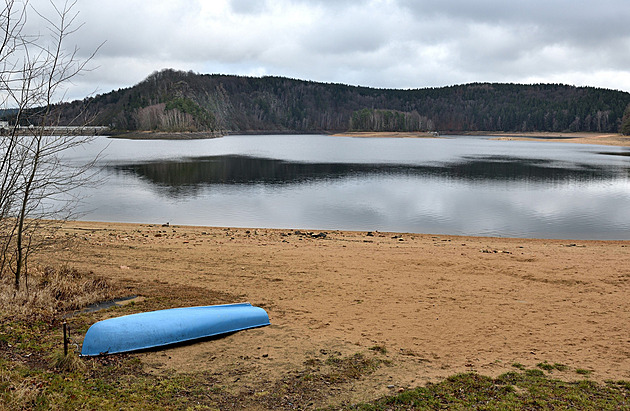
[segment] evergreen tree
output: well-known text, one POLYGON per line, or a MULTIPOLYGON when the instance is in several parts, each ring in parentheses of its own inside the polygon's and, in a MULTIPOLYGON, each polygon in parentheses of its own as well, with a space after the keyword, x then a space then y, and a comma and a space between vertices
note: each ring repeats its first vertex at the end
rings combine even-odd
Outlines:
POLYGON ((622 119, 621 128, 620 130, 623 135, 630 135, 630 104, 628 104, 625 111, 622 119))
POLYGON ((135 86, 65 105, 59 117, 60 122, 72 122, 80 112, 86 112, 94 125, 107 125, 120 130, 191 131, 229 131, 306 132, 351 130, 376 131, 509 131, 514 132, 537 131, 574 131, 619 132, 625 107, 630 103, 630 93, 612 90, 551 84, 520 85, 514 84, 478 83, 446 87, 405 90, 378 89, 312 82, 278 77, 248 77, 221 75, 204 75, 163 69, 135 86))

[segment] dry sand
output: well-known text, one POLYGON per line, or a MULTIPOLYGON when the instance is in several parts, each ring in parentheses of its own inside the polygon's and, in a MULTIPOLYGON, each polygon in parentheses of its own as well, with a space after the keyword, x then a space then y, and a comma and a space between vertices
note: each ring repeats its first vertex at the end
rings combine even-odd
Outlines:
POLYGON ((461 372, 475 371, 492 377, 513 369, 514 362, 531 368, 544 361, 568 365, 568 371, 553 373, 557 378, 578 379, 577 368, 592 370, 592 380, 630 379, 630 241, 578 241, 459 237, 455 236, 327 231, 324 239, 292 230, 240 229, 74 222, 67 224, 59 234, 71 241, 64 247, 48 250, 44 263, 63 262, 121 282, 129 287, 129 292, 142 294, 147 300, 136 305, 138 310, 150 309, 157 289, 171 290, 176 305, 194 305, 249 301, 268 310, 272 326, 240 332, 220 339, 159 351, 137 354, 148 371, 156 373, 205 371, 235 392, 278 381, 292 372, 302 370, 306 360, 324 359, 333 353, 345 356, 361 352, 372 355, 371 347, 385 346, 389 363, 340 392, 338 398, 352 401, 372 399, 400 387, 416 386, 461 372))

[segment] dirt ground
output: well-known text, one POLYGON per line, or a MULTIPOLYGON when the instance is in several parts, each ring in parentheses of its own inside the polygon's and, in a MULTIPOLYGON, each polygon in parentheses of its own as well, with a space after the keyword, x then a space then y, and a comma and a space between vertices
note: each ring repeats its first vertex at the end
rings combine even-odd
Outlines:
POLYGON ((219 339, 157 351, 137 354, 149 373, 209 371, 215 379, 236 392, 277 381, 304 368, 306 362, 320 360, 333 354, 342 356, 386 350, 386 362, 373 373, 355 381, 338 395, 348 401, 368 400, 396 390, 434 382, 460 372, 476 371, 492 377, 514 369, 515 362, 531 368, 544 361, 568 365, 568 371, 554 373, 557 378, 578 379, 577 369, 591 370, 590 378, 598 381, 630 378, 630 241, 587 241, 484 238, 431 235, 328 231, 322 233, 291 230, 216 228, 108 223, 70 222, 58 234, 70 241, 63 246, 49 249, 40 263, 65 263, 113 279, 146 298, 135 307, 141 311, 149 308, 156 289, 172 290, 172 305, 200 305, 248 301, 267 310, 272 326, 239 332, 219 339))

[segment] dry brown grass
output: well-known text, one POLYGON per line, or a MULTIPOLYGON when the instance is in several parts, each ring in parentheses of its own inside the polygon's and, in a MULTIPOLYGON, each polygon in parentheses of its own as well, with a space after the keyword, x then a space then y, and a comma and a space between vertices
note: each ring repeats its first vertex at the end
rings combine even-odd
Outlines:
POLYGON ((0 282, 0 312, 5 316, 17 319, 36 318, 46 320, 54 319, 61 313, 79 309, 93 303, 109 300, 116 296, 117 288, 104 278, 95 276, 91 273, 83 273, 71 267, 63 266, 59 268, 48 267, 32 269, 29 273, 28 286, 16 291, 9 276, 4 276, 0 282))
POLYGON ((26 379, 12 387, 12 395, 8 396, 4 405, 8 409, 12 409, 16 410, 21 409, 28 409, 28 406, 36 403, 36 400, 41 391, 38 387, 29 380, 26 379))
POLYGON ((85 364, 75 352, 71 351, 70 350, 68 354, 64 354, 62 350, 58 350, 51 354, 49 358, 50 366, 54 369, 58 371, 65 372, 82 371, 86 368, 85 364))

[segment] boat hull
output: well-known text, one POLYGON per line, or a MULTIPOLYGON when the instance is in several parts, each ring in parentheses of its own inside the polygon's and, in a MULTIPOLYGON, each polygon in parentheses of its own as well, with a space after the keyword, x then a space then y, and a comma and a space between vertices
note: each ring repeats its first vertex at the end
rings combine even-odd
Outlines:
POLYGON ((123 316, 100 321, 92 325, 88 330, 84 338, 81 355, 86 356, 93 356, 126 352, 147 349, 230 333, 246 329, 265 326, 270 324, 268 316, 265 310, 247 303, 178 308, 141 313, 123 316))

